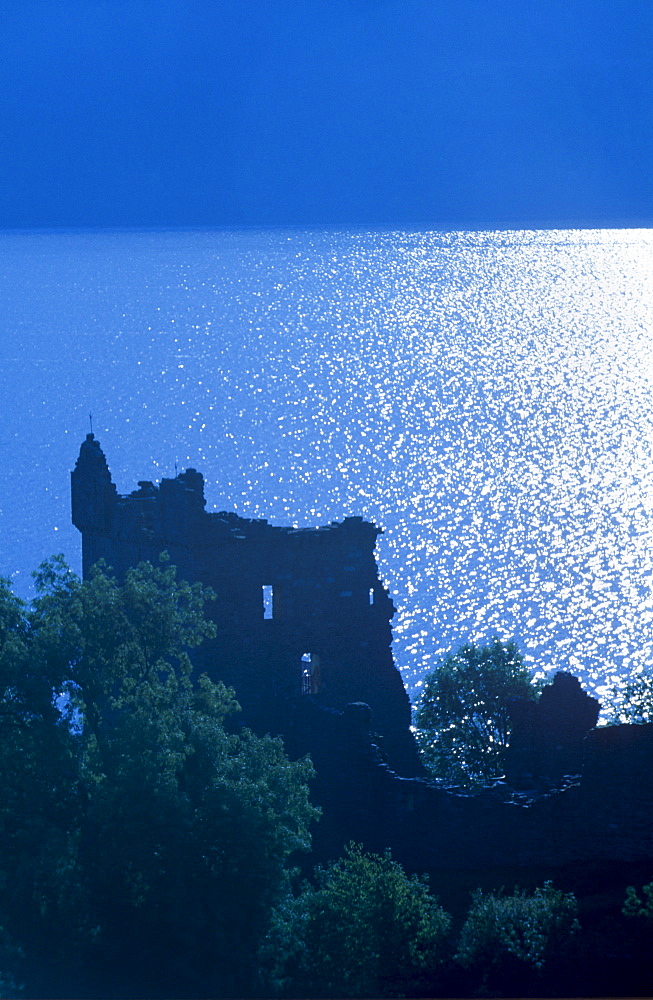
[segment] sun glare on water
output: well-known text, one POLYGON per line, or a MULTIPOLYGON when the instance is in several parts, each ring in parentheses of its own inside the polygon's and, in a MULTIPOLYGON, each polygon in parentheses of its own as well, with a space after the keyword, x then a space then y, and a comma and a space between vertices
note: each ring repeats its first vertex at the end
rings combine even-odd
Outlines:
MULTIPOLYGON (((413 696, 439 657, 467 640, 514 639, 540 673, 569 668, 600 689, 653 663, 653 238, 648 230, 455 233, 267 232, 66 235, 34 238, 35 253, 18 269, 27 243, 8 248, 5 320, 22 339, 25 355, 39 359, 20 393, 8 394, 8 422, 31 412, 38 441, 31 449, 22 437, 14 468, 40 448, 55 477, 75 460, 68 432, 75 420, 83 435, 91 409, 119 491, 130 491, 138 480, 174 474, 174 463, 196 467, 206 475, 208 509, 229 509, 281 523, 312 525, 359 514, 380 524, 379 563, 398 610, 394 620, 395 654, 413 696), (13 398, 20 398, 21 412, 10 417, 13 398)), ((52 524, 66 524, 63 500, 53 498, 52 524)), ((23 368, 5 364, 14 387, 23 368)), ((64 527, 59 546, 79 543, 64 527)), ((17 524, 6 537, 34 534, 17 524)))

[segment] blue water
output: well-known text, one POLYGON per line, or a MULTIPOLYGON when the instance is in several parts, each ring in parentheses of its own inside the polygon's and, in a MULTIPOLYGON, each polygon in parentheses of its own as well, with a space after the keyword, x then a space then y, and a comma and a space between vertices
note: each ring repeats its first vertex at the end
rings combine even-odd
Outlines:
POLYGON ((281 523, 312 525, 359 513, 384 527, 377 552, 382 572, 395 600, 395 654, 412 696, 438 657, 468 639, 514 638, 538 672, 572 669, 599 691, 653 661, 653 232, 649 230, 450 233, 288 231, 0 234, 0 336, 3 474, 0 480, 0 570, 24 597, 30 594, 30 571, 45 557, 60 550, 80 570, 80 538, 69 522, 69 473, 89 424, 89 412, 120 492, 190 465, 205 473, 209 509, 229 509, 281 523))

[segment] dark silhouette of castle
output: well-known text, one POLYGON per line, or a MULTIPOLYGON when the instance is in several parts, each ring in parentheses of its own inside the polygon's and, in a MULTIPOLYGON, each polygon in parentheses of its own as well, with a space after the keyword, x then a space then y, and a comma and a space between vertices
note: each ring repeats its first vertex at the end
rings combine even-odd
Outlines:
POLYGON ((96 561, 103 558, 120 579, 129 567, 147 559, 154 563, 165 550, 182 578, 211 587, 217 596, 207 608, 218 628, 217 638, 199 651, 198 667, 235 688, 243 710, 243 720, 255 730, 291 735, 298 699, 314 698, 321 706, 342 711, 349 702, 364 701, 372 708, 374 726, 384 750, 399 773, 415 773, 418 767, 410 726, 410 704, 399 672, 392 659, 390 622, 395 610, 388 592, 379 578, 374 552, 379 528, 357 516, 314 529, 280 527, 227 512, 206 513, 203 476, 192 468, 157 485, 142 480, 130 495, 118 495, 100 445, 91 432, 83 443, 71 478, 73 523, 82 533, 84 577, 96 561))
POLYGON ((537 701, 513 704, 513 738, 506 777, 472 795, 423 778, 410 728, 410 705, 391 652, 392 602, 378 575, 374 550, 379 528, 356 517, 315 529, 285 528, 223 512, 206 513, 201 474, 192 469, 158 484, 139 482, 139 489, 126 496, 118 495, 98 440, 88 434, 72 474, 72 519, 83 535, 83 575, 102 557, 120 578, 129 567, 167 551, 182 578, 211 586, 217 595, 208 610, 218 627, 218 638, 198 649, 197 667, 235 687, 246 724, 258 731, 282 734, 291 758, 310 752, 316 771, 313 792, 324 813, 314 835, 314 857, 334 858, 351 838, 376 851, 390 846, 393 856, 412 871, 428 871, 437 877, 439 891, 460 898, 477 885, 534 885, 551 876, 580 892, 587 876, 595 894, 599 885, 622 902, 624 872, 649 881, 653 852, 653 724, 596 727, 599 705, 571 675, 559 673, 537 701))

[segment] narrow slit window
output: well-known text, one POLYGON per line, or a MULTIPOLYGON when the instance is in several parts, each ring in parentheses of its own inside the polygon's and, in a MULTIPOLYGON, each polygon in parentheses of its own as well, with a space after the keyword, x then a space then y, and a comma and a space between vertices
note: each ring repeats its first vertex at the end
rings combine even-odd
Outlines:
POLYGON ((263 613, 264 620, 268 620, 273 618, 273 585, 262 585, 263 613))
POLYGON ((304 653, 301 658, 301 693, 304 695, 314 695, 319 693, 321 687, 320 664, 320 660, 318 655, 314 653, 304 653))
POLYGON ((374 588, 370 588, 369 591, 369 605, 374 605, 375 599, 374 601, 375 595, 374 588))

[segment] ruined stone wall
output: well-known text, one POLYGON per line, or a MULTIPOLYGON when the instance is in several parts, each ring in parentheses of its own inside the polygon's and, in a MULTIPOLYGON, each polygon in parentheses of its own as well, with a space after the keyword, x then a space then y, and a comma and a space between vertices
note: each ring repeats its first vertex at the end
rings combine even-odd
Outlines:
POLYGON ((118 495, 98 441, 90 433, 83 444, 71 480, 73 521, 82 533, 84 576, 100 557, 120 576, 143 559, 155 562, 165 550, 183 578, 210 586, 217 596, 207 609, 218 626, 218 638, 198 652, 198 667, 235 687, 245 721, 257 730, 284 733, 291 700, 312 694, 323 706, 341 709, 350 701, 365 700, 373 709, 376 727, 394 764, 401 773, 417 773, 419 767, 411 733, 409 700, 391 653, 393 604, 378 574, 374 551, 380 529, 358 517, 314 529, 295 529, 244 518, 228 512, 206 513, 202 474, 190 469, 157 485, 143 481, 131 495, 118 495))
POLYGON ((451 881, 457 871, 479 880, 479 873, 512 873, 515 881, 527 884, 529 871, 541 880, 568 866, 650 863, 653 867, 653 725, 594 728, 599 708, 572 676, 559 673, 537 703, 514 704, 515 731, 507 779, 472 795, 415 777, 420 771, 411 734, 409 702, 390 650, 393 603, 379 578, 373 549, 380 529, 355 517, 310 531, 278 527, 225 512, 206 514, 202 476, 191 469, 157 486, 143 481, 130 496, 118 495, 98 442, 90 434, 83 444, 72 478, 73 521, 82 533, 84 574, 101 557, 120 575, 143 559, 155 561, 165 549, 183 578, 213 587, 217 597, 209 610, 218 627, 218 639, 203 648, 198 666, 235 687, 246 723, 257 730, 281 733, 292 758, 310 753, 317 771, 313 792, 324 813, 315 831, 316 855, 334 858, 352 838, 379 852, 390 846, 394 857, 412 871, 429 871, 451 881), (272 617, 266 617, 263 588, 272 588, 272 617))
POLYGON ((497 873, 517 884, 526 884, 532 871, 540 882, 564 869, 647 863, 653 868, 653 725, 629 725, 592 729, 584 738, 580 773, 542 790, 517 791, 503 779, 475 793, 448 788, 436 781, 398 776, 379 755, 364 706, 350 706, 342 713, 324 713, 317 704, 302 704, 296 726, 295 753, 310 749, 317 769, 316 795, 325 812, 315 831, 316 851, 324 857, 337 856, 348 840, 355 839, 376 852, 386 849, 410 871, 436 873, 440 882, 452 873, 497 873))

